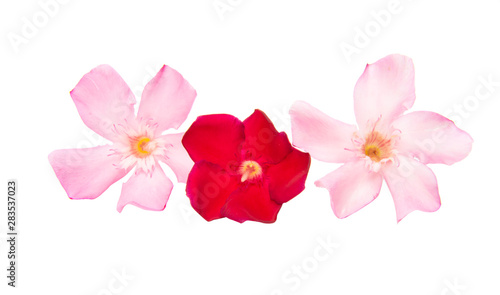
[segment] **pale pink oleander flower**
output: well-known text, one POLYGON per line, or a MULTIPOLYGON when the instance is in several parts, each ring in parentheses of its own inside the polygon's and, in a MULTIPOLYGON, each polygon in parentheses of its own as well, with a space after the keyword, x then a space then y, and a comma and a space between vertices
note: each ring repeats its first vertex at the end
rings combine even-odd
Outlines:
POLYGON ((293 144, 310 153, 312 157, 322 161, 345 164, 316 182, 316 186, 325 188, 330 192, 332 209, 338 218, 344 218, 357 211, 375 199, 379 193, 384 178, 394 199, 398 222, 411 212, 417 210, 428 212, 436 211, 441 205, 436 176, 425 164, 436 163, 452 164, 465 158, 471 150, 472 139, 467 133, 456 127, 453 122, 435 112, 419 111, 402 114, 413 105, 415 97, 413 61, 409 58, 399 55, 390 55, 373 64, 369 64, 355 86, 354 93, 354 110, 359 129, 355 126, 346 124, 330 117, 305 102, 295 102, 291 109, 293 144))
POLYGON ((59 180, 71 199, 94 199, 101 195, 108 187, 123 177, 135 167, 135 172, 123 186, 116 210, 121 212, 125 205, 131 204, 144 209, 159 211, 164 209, 170 195, 173 185, 160 166, 159 161, 166 163, 174 172, 179 182, 185 182, 193 163, 181 143, 183 133, 162 135, 162 132, 170 128, 178 128, 184 121, 188 115, 197 93, 188 82, 175 70, 167 66, 163 66, 156 76, 145 87, 136 117, 134 110, 135 98, 131 90, 117 72, 108 65, 101 65, 86 74, 71 92, 71 96, 84 123, 98 134, 112 142, 113 144, 83 149, 56 150, 49 155, 49 160, 59 180))

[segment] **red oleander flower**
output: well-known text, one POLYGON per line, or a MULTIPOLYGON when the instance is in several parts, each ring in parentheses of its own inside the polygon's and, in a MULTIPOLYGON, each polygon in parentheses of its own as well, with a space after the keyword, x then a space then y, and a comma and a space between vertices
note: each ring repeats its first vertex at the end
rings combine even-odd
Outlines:
POLYGON ((284 132, 279 133, 266 115, 260 109, 256 111, 243 122, 231 115, 221 114, 199 116, 182 138, 182 143, 195 164, 188 177, 186 191, 192 206, 202 217, 209 221, 225 217, 241 223, 248 220, 269 223, 275 222, 282 204, 290 200, 303 191, 310 165, 310 155, 293 148, 284 132))

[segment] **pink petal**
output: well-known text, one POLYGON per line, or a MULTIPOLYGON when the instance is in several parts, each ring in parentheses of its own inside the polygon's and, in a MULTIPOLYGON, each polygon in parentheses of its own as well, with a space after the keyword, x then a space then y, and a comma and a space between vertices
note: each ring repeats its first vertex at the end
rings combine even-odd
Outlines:
POLYGON ((287 202, 302 192, 305 187, 305 182, 308 174, 311 161, 310 155, 302 152, 294 148, 288 156, 279 163, 275 165, 271 165, 266 172, 266 177, 269 183, 269 191, 271 199, 280 204, 287 202))
POLYGON ((383 176, 387 183, 392 195, 395 204, 397 217, 398 222, 414 210, 418 210, 426 212, 433 212, 439 209, 441 204, 436 178, 432 170, 425 165, 413 159, 402 156, 397 157, 400 161, 399 166, 392 164, 388 164, 383 169, 383 176))
POLYGON ((373 64, 367 64, 364 72, 358 80, 355 86, 354 93, 354 106, 357 122, 360 129, 365 132, 367 128, 371 128, 370 124, 374 124, 379 119, 378 126, 382 129, 386 127, 396 118, 402 114, 413 105, 415 98, 414 75, 414 69, 412 60, 405 56, 393 54, 381 59, 373 64))
POLYGON ((182 75, 175 70, 165 65, 164 65, 153 79, 145 86, 140 103, 137 118, 144 120, 151 120, 159 125, 158 132, 173 128, 177 129, 186 119, 191 109, 193 103, 196 96, 196 92, 192 86, 184 79, 182 75))
POLYGON ((325 162, 342 163, 346 162, 353 158, 355 154, 345 149, 353 149, 352 138, 353 133, 357 131, 356 126, 343 123, 328 116, 319 110, 307 103, 302 101, 297 101, 292 106, 290 110, 292 128, 293 144, 298 147, 310 153, 312 157, 325 162))
POLYGON ((108 187, 126 175, 130 171, 114 166, 119 163, 120 157, 116 155, 111 155, 111 146, 108 145, 91 148, 81 149, 76 149, 56 150, 49 155, 49 161, 58 179, 68 195, 72 199, 94 199, 101 195, 108 187))
POLYGON ((113 125, 123 124, 134 119, 134 110, 135 98, 131 90, 118 73, 114 69, 107 65, 100 65, 92 70, 84 76, 70 93, 72 98, 83 121, 87 126, 98 134, 110 140, 114 140, 115 136, 112 130, 113 125))
POLYGON ((129 204, 136 206, 143 209, 155 211, 162 211, 165 207, 173 188, 173 184, 163 171, 158 163, 157 163, 153 172, 151 175, 145 173, 141 171, 134 173, 128 181, 123 184, 121 193, 117 208, 118 212, 122 212, 124 207, 129 204))
POLYGON ((315 182, 316 186, 325 188, 329 191, 331 199, 331 205, 335 215, 339 218, 344 218, 356 212, 374 200, 378 195, 380 191, 382 183, 382 177, 379 173, 372 172, 365 168, 365 163, 361 160, 347 163, 336 170, 330 173, 321 179, 315 182))
POLYGON ((462 130, 456 127, 452 121, 436 113, 423 111, 418 111, 407 114, 400 117, 394 121, 393 127, 401 131, 400 140, 397 145, 396 148, 399 153, 418 158, 420 162, 425 164, 430 163, 442 163, 450 165, 463 159, 468 155, 471 150, 473 141, 469 134, 462 130))
POLYGON ((168 134, 161 137, 166 140, 167 144, 167 151, 166 158, 164 161, 173 171, 177 178, 178 182, 185 183, 187 180, 190 171, 194 164, 181 142, 184 133, 180 133, 176 134, 168 134))

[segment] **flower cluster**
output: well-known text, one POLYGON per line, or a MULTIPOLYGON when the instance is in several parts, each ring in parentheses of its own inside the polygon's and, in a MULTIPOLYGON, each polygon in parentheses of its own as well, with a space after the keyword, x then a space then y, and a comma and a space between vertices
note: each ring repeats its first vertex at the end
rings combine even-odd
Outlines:
POLYGON ((268 117, 259 109, 243 121, 231 115, 221 114, 199 116, 185 133, 163 134, 169 128, 177 129, 186 119, 196 96, 196 91, 178 72, 165 65, 146 86, 136 115, 134 107, 135 97, 123 79, 109 66, 101 65, 85 75, 70 94, 84 123, 91 129, 113 143, 92 148, 57 150, 49 154, 49 160, 59 180, 71 199, 95 199, 111 185, 126 175, 135 167, 135 172, 123 186, 117 208, 120 213, 127 204, 150 210, 164 210, 173 185, 160 166, 160 161, 171 167, 179 182, 186 182, 186 193, 194 209, 208 222, 225 217, 241 223, 249 220, 266 223, 274 223, 282 206, 303 191, 311 163, 311 156, 317 160, 334 163, 344 163, 341 167, 315 182, 318 187, 326 188, 329 192, 334 213, 339 218, 347 217, 372 201, 379 195, 383 180, 387 183, 395 204, 398 222, 414 210, 434 212, 441 206, 436 177, 426 164, 441 163, 450 165, 465 158, 471 150, 472 138, 451 121, 436 113, 425 111, 405 113, 415 102, 414 71, 412 59, 399 55, 390 55, 372 64, 368 64, 354 88, 354 110, 357 126, 338 121, 303 101, 295 102, 290 110, 293 140, 293 147, 284 132, 278 132, 268 117))

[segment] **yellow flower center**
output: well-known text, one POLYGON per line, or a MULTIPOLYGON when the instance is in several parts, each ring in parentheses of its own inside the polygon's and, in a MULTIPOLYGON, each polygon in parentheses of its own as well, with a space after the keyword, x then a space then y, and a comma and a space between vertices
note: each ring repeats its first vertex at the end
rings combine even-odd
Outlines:
POLYGON ((135 150, 137 151, 136 155, 139 157, 143 157, 148 156, 151 152, 151 150, 148 143, 150 142, 150 138, 146 137, 140 137, 136 142, 134 146, 135 146, 135 150))
POLYGON ((242 176, 241 178, 241 182, 245 182, 247 180, 252 180, 261 177, 262 173, 262 169, 260 165, 257 162, 248 160, 250 161, 245 161, 241 164, 239 168, 239 172, 242 176))
POLYGON ((373 160, 377 162, 379 162, 381 159, 381 151, 377 146, 373 145, 366 145, 365 148, 365 154, 373 160))
POLYGON ((387 138, 379 133, 375 131, 373 131, 366 137, 364 147, 363 145, 364 154, 370 158, 373 162, 379 162, 384 159, 391 157, 392 153, 392 147, 391 138, 387 138))

